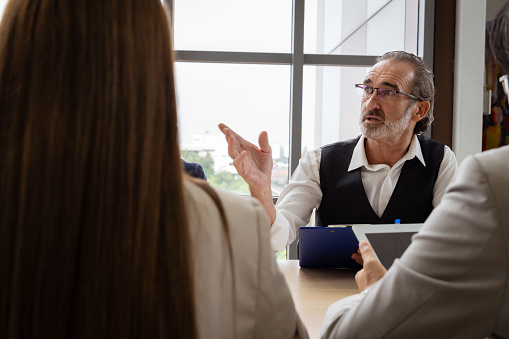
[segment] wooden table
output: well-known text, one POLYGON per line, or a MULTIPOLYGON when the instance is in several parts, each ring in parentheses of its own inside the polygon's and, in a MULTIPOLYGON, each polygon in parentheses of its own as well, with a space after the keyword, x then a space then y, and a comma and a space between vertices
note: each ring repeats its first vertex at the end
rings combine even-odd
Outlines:
POLYGON ((342 298, 358 293, 358 289, 354 278, 356 271, 352 270, 328 269, 320 269, 300 268, 297 260, 278 260, 277 263, 280 270, 284 275, 291 292, 297 310, 302 320, 306 326, 311 339, 319 338, 322 322, 328 307, 334 302, 342 298))

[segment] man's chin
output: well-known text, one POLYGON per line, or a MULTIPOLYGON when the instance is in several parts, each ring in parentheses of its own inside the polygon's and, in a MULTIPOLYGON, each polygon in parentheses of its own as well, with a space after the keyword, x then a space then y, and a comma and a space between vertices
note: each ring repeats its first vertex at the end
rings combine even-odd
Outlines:
POLYGON ((364 137, 368 139, 374 140, 378 140, 383 139, 386 133, 385 134, 382 128, 370 128, 363 125, 361 127, 361 131, 364 137))
POLYGON ((361 123, 361 129, 362 135, 366 138, 375 140, 380 138, 382 135, 381 131, 379 126, 375 127, 376 126, 365 126, 367 125, 361 123))

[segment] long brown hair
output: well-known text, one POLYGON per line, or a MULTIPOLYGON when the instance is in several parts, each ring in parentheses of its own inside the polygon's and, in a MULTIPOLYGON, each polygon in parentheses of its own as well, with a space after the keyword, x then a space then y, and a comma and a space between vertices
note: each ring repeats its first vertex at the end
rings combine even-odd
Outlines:
POLYGON ((192 279, 190 273, 187 225, 183 202, 181 164, 179 155, 174 80, 168 19, 159 0, 11 0, 6 7, 0 30, 0 338, 132 338, 196 338, 192 279))

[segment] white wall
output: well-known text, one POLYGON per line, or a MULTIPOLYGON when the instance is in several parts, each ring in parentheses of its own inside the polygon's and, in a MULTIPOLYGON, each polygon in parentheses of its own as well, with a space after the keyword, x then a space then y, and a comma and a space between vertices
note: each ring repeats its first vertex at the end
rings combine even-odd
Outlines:
POLYGON ((453 138, 452 147, 459 162, 469 155, 482 151, 482 122, 483 100, 484 66, 486 7, 486 0, 457 0, 456 9, 456 38, 454 71, 455 75, 453 110, 453 138))

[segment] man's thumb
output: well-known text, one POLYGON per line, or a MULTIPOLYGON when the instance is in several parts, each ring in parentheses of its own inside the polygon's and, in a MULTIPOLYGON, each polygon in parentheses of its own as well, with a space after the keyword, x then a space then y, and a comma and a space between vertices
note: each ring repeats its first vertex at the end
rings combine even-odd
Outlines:
POLYGON ((260 133, 259 137, 259 141, 260 149, 265 153, 269 153, 271 152, 271 148, 269 143, 268 134, 266 131, 264 131, 260 133))

